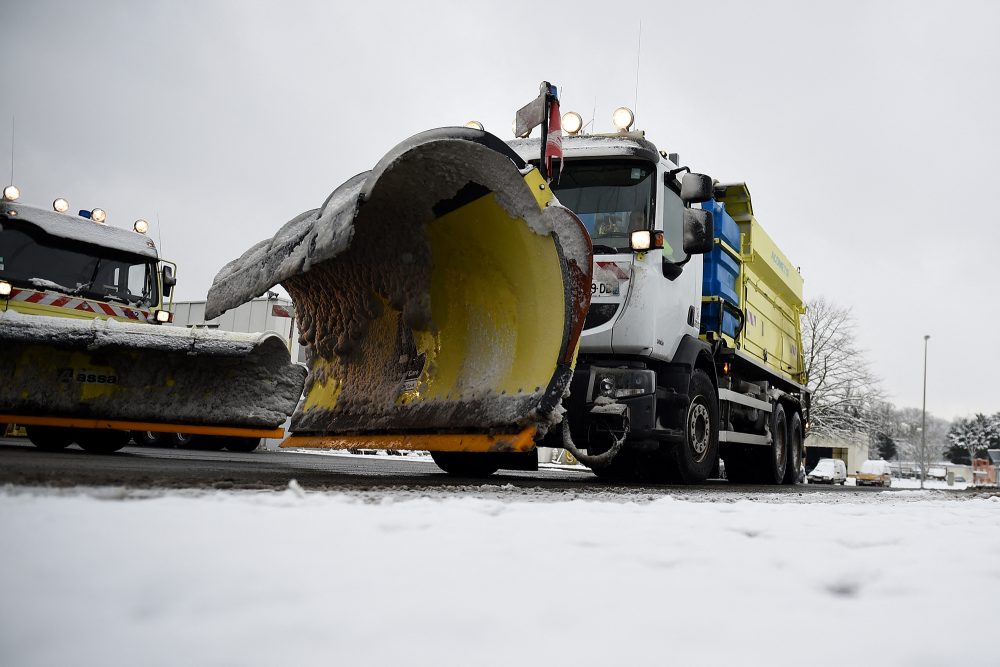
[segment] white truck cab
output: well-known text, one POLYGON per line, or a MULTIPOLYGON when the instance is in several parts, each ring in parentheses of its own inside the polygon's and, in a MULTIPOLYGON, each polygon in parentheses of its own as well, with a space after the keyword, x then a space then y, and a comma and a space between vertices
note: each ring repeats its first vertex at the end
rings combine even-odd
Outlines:
MULTIPOLYGON (((593 465, 596 474, 616 479, 701 482, 717 471, 720 454, 725 457, 727 474, 733 480, 794 483, 800 466, 804 428, 803 386, 766 367, 767 351, 760 362, 740 350, 741 331, 714 338, 702 328, 704 256, 721 243, 713 234, 713 214, 700 204, 713 200, 717 190, 710 179, 680 166, 677 156, 661 152, 640 133, 625 132, 609 135, 562 137, 563 169, 553 169, 550 186, 562 205, 573 211, 586 226, 593 244, 591 303, 582 334, 567 410, 571 439, 590 455, 610 452, 624 436, 624 446, 607 465, 593 465)), ((539 140, 519 139, 508 143, 524 160, 539 163, 539 140)), ((558 434, 549 438, 558 447, 558 434)))

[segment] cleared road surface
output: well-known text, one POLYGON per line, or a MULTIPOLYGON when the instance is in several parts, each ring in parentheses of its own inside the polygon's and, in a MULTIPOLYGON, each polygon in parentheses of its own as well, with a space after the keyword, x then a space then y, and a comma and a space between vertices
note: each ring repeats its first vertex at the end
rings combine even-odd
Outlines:
POLYGON ((683 495, 703 495, 707 490, 716 495, 757 493, 828 494, 830 499, 854 497, 858 494, 879 493, 882 489, 807 485, 747 487, 716 480, 699 487, 615 485, 600 481, 589 470, 545 467, 533 472, 504 471, 485 479, 456 478, 445 474, 431 462, 414 457, 335 455, 263 450, 251 453, 235 453, 211 450, 128 447, 112 455, 93 455, 72 446, 63 452, 45 452, 35 449, 23 438, 0 439, 0 484, 55 486, 121 486, 133 488, 200 489, 285 489, 294 478, 301 487, 313 490, 357 490, 387 488, 438 489, 447 493, 450 487, 500 488, 510 484, 516 488, 587 492, 616 490, 629 495, 637 493, 683 495))

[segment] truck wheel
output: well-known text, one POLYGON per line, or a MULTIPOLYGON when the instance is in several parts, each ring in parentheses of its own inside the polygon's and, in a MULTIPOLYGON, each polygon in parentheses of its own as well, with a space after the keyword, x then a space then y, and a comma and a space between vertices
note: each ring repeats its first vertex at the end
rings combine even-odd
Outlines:
POLYGON ((182 448, 192 446, 196 440, 196 436, 190 434, 180 433, 172 433, 167 435, 166 440, 169 445, 175 447, 180 447, 182 448))
POLYGON ((157 432, 145 431, 133 431, 131 436, 136 445, 141 446, 164 446, 165 434, 157 432))
POLYGON ((477 478, 488 477, 499 470, 499 464, 495 463, 491 457, 480 453, 458 452, 431 452, 432 459, 442 470, 451 475, 463 477, 470 477, 477 478))
POLYGON ((245 437, 227 437, 225 440, 225 449, 232 452, 252 452, 256 450, 261 443, 261 438, 245 437))
POLYGON ((718 429, 718 407, 713 385, 708 375, 704 371, 696 369, 691 377, 689 388, 689 402, 684 425, 684 442, 674 447, 678 475, 683 483, 689 484, 705 482, 712 472, 719 456, 718 429))
POLYGON ((27 436, 31 443, 39 449, 46 451, 59 451, 64 449, 73 443, 74 439, 74 432, 70 429, 57 427, 35 426, 27 426, 26 429, 27 436))
POLYGON ((788 427, 786 413, 781 403, 774 403, 771 422, 771 445, 766 452, 760 452, 765 455, 759 460, 760 482, 767 484, 782 484, 788 465, 788 427))
POLYGON ((783 482, 790 485, 796 483, 799 474, 799 470, 802 463, 802 452, 803 432, 801 415, 797 411, 792 414, 788 427, 788 462, 783 482))
POLYGON ((81 429, 76 432, 76 440, 80 447, 89 453, 96 454, 109 454, 120 450, 129 443, 131 436, 130 432, 110 429, 81 429))

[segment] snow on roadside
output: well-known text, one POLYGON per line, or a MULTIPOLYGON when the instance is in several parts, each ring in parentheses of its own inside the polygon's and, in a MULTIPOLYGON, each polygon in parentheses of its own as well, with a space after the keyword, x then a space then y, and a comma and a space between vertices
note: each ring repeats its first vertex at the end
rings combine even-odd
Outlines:
POLYGON ((418 493, 320 494, 295 486, 283 493, 84 491, 54 492, 8 487, 0 492, 0 663, 15 665, 335 664, 339 665, 664 664, 840 664, 848 659, 899 665, 994 664, 992 651, 973 652, 966 632, 948 636, 948 629, 995 611, 1000 594, 1000 497, 954 500, 917 492, 869 493, 853 502, 796 502, 797 497, 696 502, 641 494, 588 500, 566 495, 546 497, 503 487, 471 497, 418 493))

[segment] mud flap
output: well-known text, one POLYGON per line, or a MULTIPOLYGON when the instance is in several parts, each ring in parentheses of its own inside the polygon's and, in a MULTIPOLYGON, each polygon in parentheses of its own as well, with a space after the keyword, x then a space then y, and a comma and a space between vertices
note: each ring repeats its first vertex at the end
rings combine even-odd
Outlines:
POLYGON ((380 441, 401 449, 419 440, 419 448, 444 451, 482 451, 497 446, 496 433, 503 447, 522 448, 525 428, 540 434, 561 418, 561 400, 570 380, 579 338, 590 297, 591 245, 584 226, 554 199, 542 177, 494 135, 466 128, 445 128, 420 134, 395 147, 375 168, 338 187, 320 209, 303 214, 285 225, 273 239, 260 243, 220 272, 210 290, 207 317, 212 317, 281 283, 295 302, 309 365, 305 396, 292 418, 293 436, 285 446, 339 446, 380 447, 380 441), (443 433, 464 436, 444 442, 425 436, 443 433))
POLYGON ((275 334, 244 334, 117 322, 113 320, 89 320, 25 315, 10 311, 0 313, 0 378, 0 415, 15 415, 241 427, 272 429, 283 423, 297 404, 306 370, 291 362, 284 340, 275 334))

